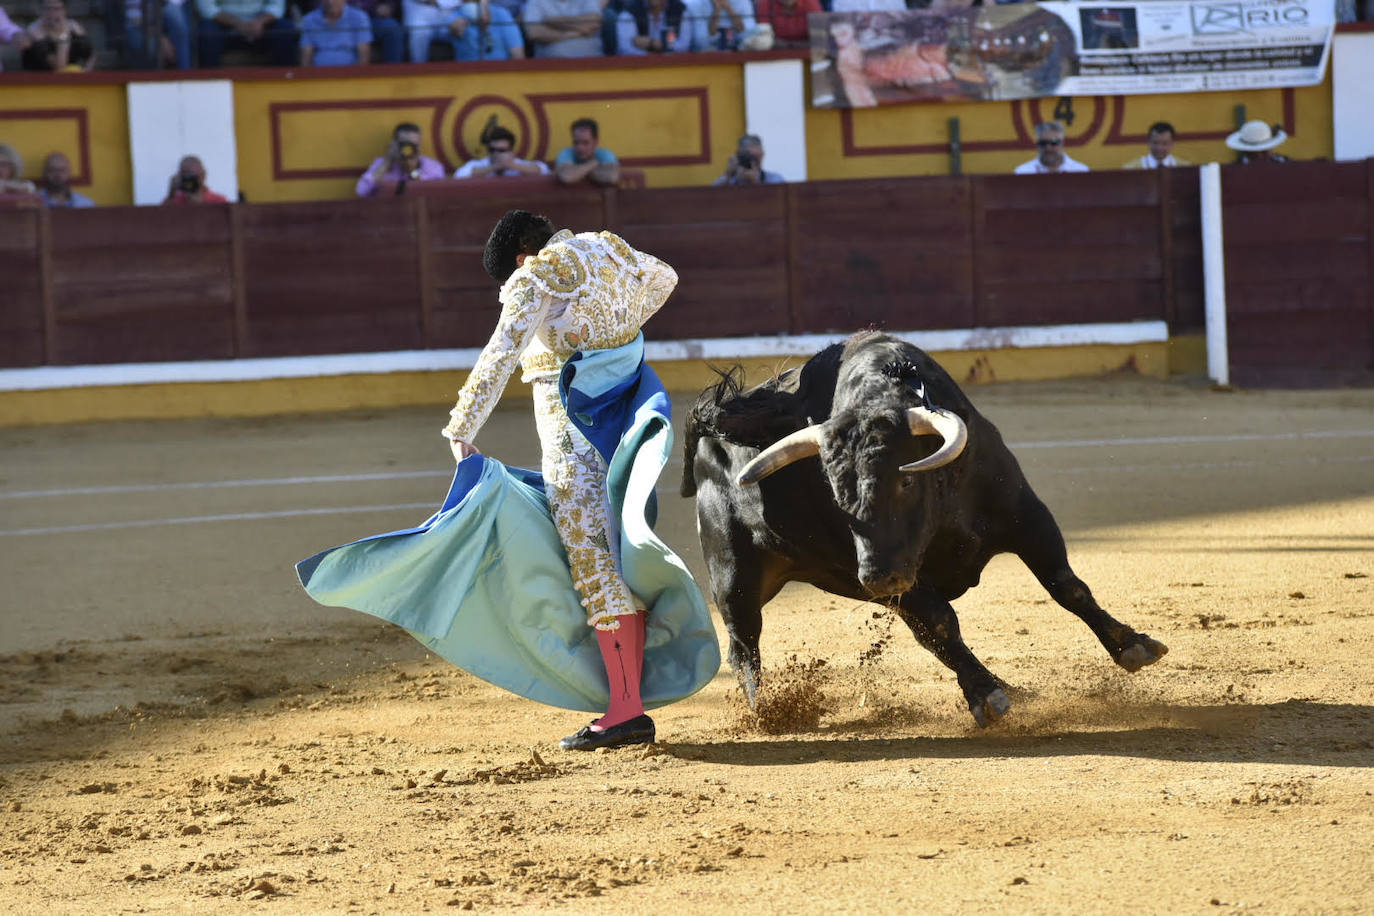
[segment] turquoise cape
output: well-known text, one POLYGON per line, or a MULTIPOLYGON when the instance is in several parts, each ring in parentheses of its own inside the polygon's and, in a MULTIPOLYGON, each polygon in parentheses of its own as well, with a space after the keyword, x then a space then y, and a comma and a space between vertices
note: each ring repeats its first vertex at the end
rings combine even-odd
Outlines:
MULTIPOLYGON (((460 462, 441 508, 418 527, 378 535, 324 551, 296 565, 301 584, 316 601, 369 613, 403 627, 432 651, 467 671, 509 691, 552 706, 596 712, 606 709, 610 695, 598 645, 571 579, 565 552, 552 520, 539 473, 506 466, 490 457, 475 455, 460 462)), ((571 419, 609 460, 608 491, 621 525, 620 557, 625 580, 649 608, 642 689, 645 707, 663 706, 699 691, 716 673, 721 662, 717 639, 706 604, 683 561, 654 534, 654 486, 672 448, 669 403, 660 381, 643 362, 643 336, 625 348, 577 353, 564 367, 559 387, 571 419)))

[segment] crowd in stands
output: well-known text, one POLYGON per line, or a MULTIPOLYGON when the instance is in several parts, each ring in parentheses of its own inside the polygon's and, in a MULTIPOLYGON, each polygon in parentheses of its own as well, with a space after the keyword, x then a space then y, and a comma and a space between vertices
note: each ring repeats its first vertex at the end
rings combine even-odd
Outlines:
MULTIPOLYGON (((825 11, 888 10, 975 5, 989 0, 551 0, 13 0, 0 9, 0 52, 6 44, 17 50, 25 70, 81 71, 99 67, 156 68, 215 68, 225 64, 225 51, 240 52, 234 63, 262 63, 280 66, 345 66, 371 63, 500 60, 540 57, 560 58, 806 47, 809 41, 807 14, 825 11)), ((1335 0, 1339 21, 1374 18, 1374 0, 1335 0)))
MULTIPOLYGON (((558 153, 552 164, 517 157, 518 136, 492 118, 479 138, 486 155, 463 164, 450 176, 455 179, 491 179, 547 176, 558 184, 616 186, 622 177, 618 156, 600 144, 599 124, 591 118, 579 118, 570 125, 570 143, 558 153)), ((360 197, 403 194, 410 183, 450 178, 442 163, 422 154, 423 131, 416 123, 404 122, 393 128, 386 150, 370 164, 356 182, 355 193, 360 197)), ((91 207, 92 201, 71 187, 72 169, 67 155, 57 151, 45 156, 40 183, 25 179, 23 161, 14 147, 0 142, 0 201, 23 196, 49 207, 91 207)), ((1013 170, 1018 175, 1088 172, 1090 168, 1065 153, 1065 127, 1057 121, 1045 121, 1034 126, 1036 155, 1013 170)), ((787 182, 785 176, 764 167, 765 150, 762 138, 752 133, 741 136, 714 186, 741 186, 787 182)), ((1226 137, 1225 145, 1235 151, 1238 164, 1289 162, 1277 149, 1288 137, 1282 127, 1253 119, 1226 137)), ((228 200, 208 187, 205 167, 197 155, 184 156, 170 179, 164 205, 224 203, 228 200)), ((1145 153, 1122 164, 1121 169, 1157 169, 1192 165, 1172 153, 1177 134, 1171 123, 1160 121, 1149 126, 1145 153)))

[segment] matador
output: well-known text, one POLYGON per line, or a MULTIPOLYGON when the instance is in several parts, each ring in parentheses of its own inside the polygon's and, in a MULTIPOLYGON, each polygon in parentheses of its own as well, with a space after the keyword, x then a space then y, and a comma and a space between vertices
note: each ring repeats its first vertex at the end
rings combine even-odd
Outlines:
POLYGON ((533 392, 536 426, 541 446, 545 494, 590 626, 594 628, 612 692, 607 714, 560 743, 567 749, 587 749, 654 741, 654 723, 644 712, 640 691, 645 632, 643 604, 629 589, 618 566, 619 533, 607 490, 608 462, 571 420, 561 398, 558 383, 563 366, 576 352, 619 348, 636 340, 643 325, 664 303, 677 284, 677 273, 663 261, 633 248, 614 233, 556 231, 546 218, 518 210, 506 214, 493 230, 484 254, 484 267, 501 285, 501 313, 495 330, 476 361, 443 430, 459 462, 477 451, 472 443, 492 411, 518 361, 533 392))

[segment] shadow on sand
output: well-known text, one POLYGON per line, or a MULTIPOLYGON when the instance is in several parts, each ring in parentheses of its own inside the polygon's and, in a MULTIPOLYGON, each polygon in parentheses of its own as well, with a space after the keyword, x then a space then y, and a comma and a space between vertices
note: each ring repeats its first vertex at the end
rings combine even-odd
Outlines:
POLYGON ((1184 762, 1250 762, 1374 768, 1374 706, 1291 700, 1272 704, 1236 704, 1205 706, 1141 706, 1118 710, 1118 721, 1140 721, 1136 727, 1103 728, 1097 720, 1076 723, 1066 714, 1047 727, 1002 726, 964 736, 912 737, 866 737, 862 728, 828 728, 811 736, 741 737, 709 743, 670 743, 664 750, 683 759, 742 766, 773 766, 819 762, 858 762, 917 759, 1034 758, 1101 755, 1184 762))

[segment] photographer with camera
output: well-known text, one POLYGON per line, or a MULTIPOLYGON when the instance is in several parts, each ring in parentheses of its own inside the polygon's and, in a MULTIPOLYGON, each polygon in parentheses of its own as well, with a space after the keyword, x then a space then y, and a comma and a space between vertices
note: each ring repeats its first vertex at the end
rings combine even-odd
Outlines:
POLYGON ((764 152, 761 139, 757 135, 746 134, 739 139, 736 152, 731 156, 725 172, 712 183, 716 185, 751 185, 765 183, 785 183, 786 179, 780 173, 764 170, 763 165, 764 152))
POLYGON ((228 203, 227 198, 209 189, 205 181, 206 172, 201 160, 195 156, 185 156, 180 162, 177 172, 171 176, 168 193, 162 204, 178 205, 210 203, 228 203))
POLYGON ((497 124, 490 124, 483 130, 481 141, 488 151, 487 157, 471 160, 459 168, 454 174, 454 178, 492 178, 549 175, 550 171, 546 163, 518 158, 515 154, 516 137, 510 130, 497 124))
POLYGON ((441 179, 446 177, 444 166, 435 160, 420 154, 422 134, 418 125, 404 121, 395 127, 386 154, 374 160, 365 173, 359 178, 355 189, 358 197, 374 196, 379 190, 380 182, 389 181, 396 183, 396 193, 402 193, 406 182, 441 179))

